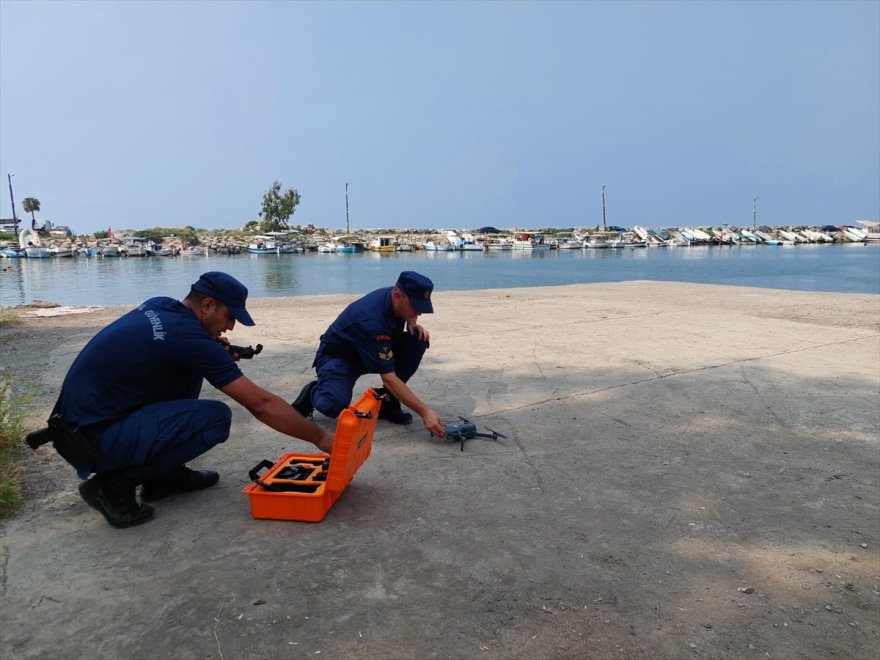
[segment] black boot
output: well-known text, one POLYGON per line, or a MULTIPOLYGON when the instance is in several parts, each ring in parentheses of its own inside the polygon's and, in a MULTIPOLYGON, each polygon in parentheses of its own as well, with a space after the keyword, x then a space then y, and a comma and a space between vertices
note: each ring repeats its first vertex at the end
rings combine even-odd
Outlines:
POLYGON ((296 399, 290 405, 301 415, 306 418, 311 418, 313 414, 314 408, 311 402, 311 394, 315 386, 317 385, 317 381, 311 381, 304 386, 296 399))
POLYGON ((374 391, 383 397, 378 417, 394 424, 407 425, 412 422, 412 414, 402 411, 401 402, 388 392, 386 388, 378 388, 374 391))
POLYGON ((180 466, 166 474, 144 479, 141 496, 144 501, 153 501, 167 497, 178 492, 190 492, 207 488, 216 484, 219 480, 219 474, 213 471, 205 470, 197 471, 184 466, 180 466))
POLYGON ((138 503, 135 493, 136 484, 123 476, 118 472, 97 473, 90 479, 80 484, 79 491, 81 496, 87 504, 101 513, 110 524, 118 528, 124 528, 139 525, 147 522, 153 517, 154 509, 150 506, 138 503))

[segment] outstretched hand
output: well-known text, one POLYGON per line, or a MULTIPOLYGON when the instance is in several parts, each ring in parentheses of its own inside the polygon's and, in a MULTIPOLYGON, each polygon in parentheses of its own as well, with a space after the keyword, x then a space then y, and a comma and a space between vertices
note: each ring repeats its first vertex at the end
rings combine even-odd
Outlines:
POLYGON ((320 438, 315 444, 320 450, 328 454, 332 452, 334 437, 334 435, 327 431, 322 429, 322 433, 320 438))
POLYGON ((442 438, 446 438, 445 425, 436 413, 430 408, 422 417, 423 423, 426 430, 428 430, 431 435, 442 438))

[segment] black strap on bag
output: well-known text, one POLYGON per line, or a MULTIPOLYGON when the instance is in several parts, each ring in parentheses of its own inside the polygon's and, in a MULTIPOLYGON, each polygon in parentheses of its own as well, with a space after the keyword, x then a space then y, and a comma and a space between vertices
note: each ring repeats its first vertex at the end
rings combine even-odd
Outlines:
POLYGON ((72 427, 65 421, 61 415, 56 413, 50 416, 48 423, 48 427, 31 433, 26 436, 26 443, 35 450, 42 445, 52 441, 55 451, 74 467, 94 465, 100 457, 100 451, 97 442, 79 430, 72 427))

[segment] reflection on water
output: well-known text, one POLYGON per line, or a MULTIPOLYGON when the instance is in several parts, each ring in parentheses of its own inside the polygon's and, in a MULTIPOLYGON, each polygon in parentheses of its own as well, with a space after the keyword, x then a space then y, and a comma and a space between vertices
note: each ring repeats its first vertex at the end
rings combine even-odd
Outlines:
POLYGON ((295 273, 297 265, 296 261, 288 259, 286 255, 277 255, 248 255, 252 259, 260 261, 264 267, 263 278, 266 292, 270 295, 281 296, 294 289, 296 281, 295 273))
POLYGON ((182 298, 203 271, 214 270, 229 272, 248 286, 251 296, 289 296, 331 294, 357 294, 393 284, 401 270, 416 270, 432 278, 438 291, 636 280, 664 280, 806 290, 880 293, 880 245, 808 245, 789 247, 751 246, 684 248, 553 250, 521 250, 478 252, 437 252, 334 254, 302 254, 140 258, 0 259, 0 306, 10 306, 42 300, 68 305, 134 305, 151 296, 164 295, 182 298))

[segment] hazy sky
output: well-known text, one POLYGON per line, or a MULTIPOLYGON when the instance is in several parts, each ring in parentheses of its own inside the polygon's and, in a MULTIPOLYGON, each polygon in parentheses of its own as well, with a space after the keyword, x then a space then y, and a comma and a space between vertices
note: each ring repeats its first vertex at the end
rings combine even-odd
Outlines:
POLYGON ((841 223, 880 218, 880 1, 794 2, 165 2, 52 2, 0 0, 0 217, 12 217, 5 176, 11 172, 18 217, 24 196, 41 200, 41 217, 85 231, 156 226, 237 227, 258 217, 262 196, 275 179, 300 191, 302 201, 290 223, 345 228, 345 182, 349 182, 351 227, 499 227, 594 226, 602 221, 601 188, 606 187, 607 225, 750 224, 756 195, 758 224, 841 223))

